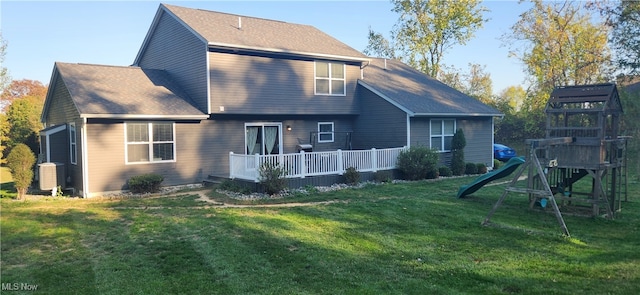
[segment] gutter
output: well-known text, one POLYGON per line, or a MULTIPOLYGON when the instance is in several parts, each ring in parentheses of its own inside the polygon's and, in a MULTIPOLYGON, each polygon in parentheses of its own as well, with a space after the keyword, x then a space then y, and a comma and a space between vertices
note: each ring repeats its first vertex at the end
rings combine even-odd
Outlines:
POLYGON ((209 118, 209 115, 149 115, 127 114, 81 114, 80 117, 84 119, 98 118, 107 119, 145 119, 147 120, 151 119, 160 120, 205 120, 209 118))
POLYGON ((330 54, 314 53, 295 51, 292 51, 274 48, 267 48, 255 47, 232 44, 225 43, 209 42, 208 44, 209 48, 217 48, 231 50, 244 50, 256 52, 273 53, 277 53, 290 55, 297 56, 303 56, 324 58, 334 60, 349 61, 366 62, 370 62, 370 58, 361 58, 350 56, 334 55, 330 54))
POLYGON ((414 113, 410 116, 415 117, 425 116, 432 117, 481 117, 479 116, 486 117, 501 117, 501 118, 505 116, 504 114, 488 113, 414 113))

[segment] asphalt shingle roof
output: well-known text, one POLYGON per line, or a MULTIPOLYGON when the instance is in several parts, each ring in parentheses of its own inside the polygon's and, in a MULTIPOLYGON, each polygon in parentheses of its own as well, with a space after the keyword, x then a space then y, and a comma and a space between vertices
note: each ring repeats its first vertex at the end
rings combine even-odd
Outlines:
POLYGON ((120 114, 124 117, 131 115, 154 117, 207 117, 191 104, 190 100, 165 71, 144 69, 137 67, 131 67, 65 63, 56 62, 56 67, 67 88, 76 107, 81 115, 88 115, 98 117, 102 115, 116 116, 120 114))
POLYGON ((360 59, 366 59, 365 55, 312 26, 231 14, 205 10, 162 4, 168 11, 177 17, 210 44, 227 45, 271 51, 279 51, 293 53, 304 53, 312 55, 318 54, 335 56, 354 57, 360 59))
POLYGON ((385 97, 403 108, 411 115, 450 115, 471 116, 475 115, 502 116, 500 112, 494 108, 484 104, 476 99, 465 94, 397 60, 386 60, 386 69, 384 59, 375 58, 364 70, 364 77, 358 82, 365 86, 374 89, 385 97))

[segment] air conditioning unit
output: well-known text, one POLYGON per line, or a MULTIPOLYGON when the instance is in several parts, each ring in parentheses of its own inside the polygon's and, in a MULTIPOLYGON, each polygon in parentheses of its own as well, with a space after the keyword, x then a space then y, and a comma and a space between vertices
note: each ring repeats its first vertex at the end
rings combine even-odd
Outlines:
POLYGON ((65 188, 66 179, 64 165, 63 163, 54 163, 48 162, 46 163, 42 163, 38 165, 39 173, 39 186, 40 190, 51 190, 58 187, 65 188))

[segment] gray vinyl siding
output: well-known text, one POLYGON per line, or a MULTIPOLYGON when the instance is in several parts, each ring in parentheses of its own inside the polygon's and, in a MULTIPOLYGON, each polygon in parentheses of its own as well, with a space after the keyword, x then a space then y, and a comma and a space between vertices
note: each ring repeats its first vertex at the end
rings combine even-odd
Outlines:
POLYGON ((80 115, 75 106, 71 98, 70 94, 65 85, 62 78, 58 77, 55 82, 54 87, 50 90, 54 94, 50 97, 51 101, 48 102, 48 107, 47 112, 44 117, 45 122, 47 125, 46 127, 68 123, 74 121, 80 121, 80 115))
POLYGON ((287 119, 282 121, 283 125, 283 153, 293 153, 298 152, 298 146, 299 142, 313 145, 313 151, 334 151, 339 149, 346 150, 350 149, 346 141, 347 132, 351 132, 353 138, 354 131, 353 119, 349 117, 343 117, 339 118, 328 116, 315 116, 295 119, 287 119), (334 142, 319 142, 310 135, 314 132, 317 132, 319 122, 334 122, 334 142), (292 131, 286 130, 286 126, 292 126, 292 131))
POLYGON ((387 148, 401 147, 407 145, 407 117, 406 113, 377 95, 363 87, 358 87, 358 96, 360 100, 360 115, 356 118, 354 138, 354 145, 355 149, 387 148))
POLYGON ((314 61, 308 60, 298 60, 269 57, 211 52, 209 54, 210 64, 211 112, 215 114, 308 115, 348 115, 357 113, 357 106, 355 98, 355 92, 356 82, 360 75, 360 66, 346 65, 346 96, 314 95, 314 82, 315 78, 314 61))
MULTIPOLYGON (((493 155, 493 148, 492 117, 486 117, 453 118, 439 117, 433 117, 439 119, 456 119, 456 127, 462 129, 465 135, 466 145, 464 150, 465 156, 465 162, 478 163, 484 163, 488 167, 492 167, 493 155)), ((430 146, 430 117, 411 118, 411 146, 430 146)), ((441 164, 450 165, 451 152, 445 152, 441 154, 441 164)))
POLYGON ((464 150, 465 154, 465 161, 475 163, 483 163, 489 167, 493 167, 493 140, 492 117, 472 117, 474 118, 457 119, 457 127, 463 129, 467 145, 464 150))
POLYGON ((98 123, 88 124, 88 128, 89 187, 92 194, 103 192, 126 190, 128 179, 134 176, 149 173, 158 173, 165 177, 162 185, 177 185, 201 182, 208 174, 205 170, 212 167, 211 156, 212 148, 201 134, 205 124, 197 123, 175 123, 176 162, 165 163, 126 164, 125 153, 124 123, 119 122, 115 123, 98 123))
POLYGON ((81 164, 83 160, 82 155, 83 146, 81 140, 81 132, 82 120, 61 77, 57 76, 54 87, 48 91, 52 91, 51 101, 48 102, 47 112, 44 117, 47 127, 75 122, 76 128, 76 164, 71 164, 69 157, 69 128, 50 137, 51 158, 56 162, 61 162, 65 164, 65 172, 69 181, 68 186, 74 188, 76 194, 83 190, 82 173, 82 168, 81 164))
POLYGON ((426 117, 411 117, 410 122, 411 146, 415 146, 430 147, 430 118, 426 117))
POLYGON ((154 31, 154 34, 149 39, 145 49, 141 54, 138 66, 144 68, 165 70, 178 83, 200 110, 206 113, 208 100, 207 93, 206 61, 207 45, 190 31, 179 23, 171 16, 163 12, 154 31))
POLYGON ((49 136, 50 159, 48 160, 51 162, 63 163, 66 165, 70 165, 69 158, 69 132, 67 129, 49 136))

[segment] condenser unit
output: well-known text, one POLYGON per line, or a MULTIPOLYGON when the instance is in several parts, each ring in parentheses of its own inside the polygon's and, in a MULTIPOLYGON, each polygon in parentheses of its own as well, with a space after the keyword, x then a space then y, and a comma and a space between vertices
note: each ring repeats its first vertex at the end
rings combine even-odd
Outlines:
POLYGON ((54 163, 48 162, 46 163, 42 163, 38 165, 39 173, 39 186, 40 190, 51 190, 58 187, 65 188, 66 179, 64 165, 63 163, 54 163))

